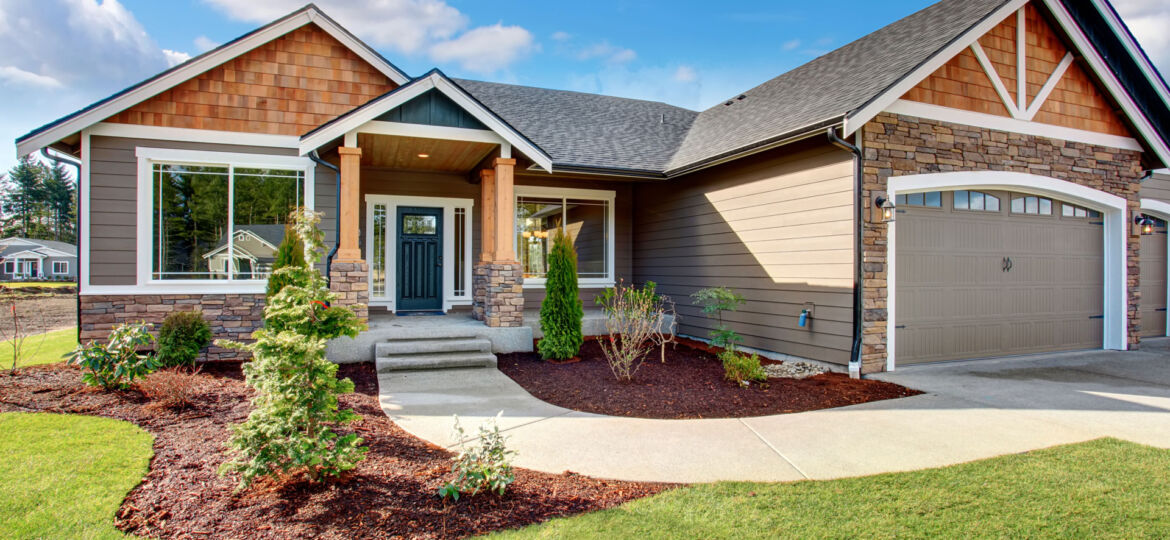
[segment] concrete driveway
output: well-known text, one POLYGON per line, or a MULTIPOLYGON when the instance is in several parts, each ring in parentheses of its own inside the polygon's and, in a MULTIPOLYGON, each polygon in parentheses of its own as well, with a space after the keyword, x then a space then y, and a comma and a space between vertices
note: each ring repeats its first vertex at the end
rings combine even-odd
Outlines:
POLYGON ((1142 351, 1073 353, 912 367, 874 377, 928 392, 920 396, 812 412, 740 419, 658 420, 611 417, 567 410, 534 398, 496 369, 470 369, 388 373, 379 376, 382 406, 388 416, 412 434, 448 448, 457 443, 451 438, 452 414, 458 414, 470 435, 478 424, 502 412, 500 425, 509 437, 509 446, 519 452, 515 464, 556 474, 565 471, 616 479, 679 482, 730 480, 779 481, 834 478, 940 466, 1107 436, 1170 448, 1170 340, 1144 344, 1142 351))

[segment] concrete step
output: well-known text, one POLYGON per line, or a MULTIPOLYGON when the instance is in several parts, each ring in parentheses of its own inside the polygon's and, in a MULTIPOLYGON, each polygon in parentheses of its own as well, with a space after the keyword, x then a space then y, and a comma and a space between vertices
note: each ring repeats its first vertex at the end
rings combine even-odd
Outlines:
POLYGON ((492 349, 492 343, 489 339, 461 337, 445 337, 437 338, 393 339, 375 344, 375 357, 384 357, 408 354, 418 354, 460 352, 479 352, 490 353, 492 349))
POLYGON ((453 368, 466 368, 477 367, 494 368, 497 364, 497 359, 495 355, 489 352, 446 352, 442 353, 420 354, 409 354, 389 356, 376 358, 376 368, 378 372, 385 372, 405 370, 423 370, 453 368))

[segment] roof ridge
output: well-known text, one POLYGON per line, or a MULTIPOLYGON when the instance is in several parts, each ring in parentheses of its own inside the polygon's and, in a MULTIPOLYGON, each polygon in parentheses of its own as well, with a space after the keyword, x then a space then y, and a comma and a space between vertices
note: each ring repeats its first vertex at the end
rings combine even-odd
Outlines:
POLYGON ((645 103, 651 103, 658 104, 688 112, 697 113, 702 112, 697 110, 691 109, 659 100, 651 100, 591 92, 544 87, 538 86, 472 79, 452 77, 452 80, 458 82, 462 81, 480 84, 489 84, 544 91, 553 92, 565 93, 624 100, 645 103))

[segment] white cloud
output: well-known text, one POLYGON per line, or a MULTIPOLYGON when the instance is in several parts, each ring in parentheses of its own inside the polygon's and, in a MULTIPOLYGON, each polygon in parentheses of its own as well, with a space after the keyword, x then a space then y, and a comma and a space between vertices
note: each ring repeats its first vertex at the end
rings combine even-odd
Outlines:
POLYGON ((505 68, 536 49, 532 34, 520 26, 505 26, 498 24, 490 26, 478 27, 462 34, 457 38, 435 44, 430 50, 430 57, 438 62, 456 62, 464 69, 482 74, 489 74, 505 68))
POLYGON ((698 80, 698 74, 693 67, 685 65, 679 65, 673 76, 673 80, 679 82, 692 82, 698 80))
POLYGON ((551 38, 556 41, 561 41, 561 42, 569 40, 572 36, 568 33, 563 31, 557 31, 552 34, 551 38))
POLYGON ((169 68, 187 61, 191 58, 190 54, 183 52, 166 49, 161 49, 167 61, 169 68))
POLYGON ((201 53, 211 50, 219 46, 221 44, 213 40, 204 35, 200 35, 193 40, 193 43, 197 51, 201 53))
POLYGON ((13 66, 0 66, 0 81, 11 84, 29 87, 52 88, 58 88, 62 86, 61 82, 55 78, 26 71, 13 66))
POLYGON ((792 39, 782 44, 781 48, 785 51, 791 51, 797 49, 801 44, 801 40, 797 39, 792 39))
POLYGON ((1170 73, 1170 5, 1164 0, 1114 0, 1113 4, 1125 23, 1152 61, 1162 73, 1164 78, 1170 73))
POLYGON ((618 64, 630 62, 636 58, 636 52, 631 49, 615 46, 606 41, 603 41, 586 47, 578 52, 575 56, 580 60, 588 60, 598 58, 603 58, 606 62, 618 64))

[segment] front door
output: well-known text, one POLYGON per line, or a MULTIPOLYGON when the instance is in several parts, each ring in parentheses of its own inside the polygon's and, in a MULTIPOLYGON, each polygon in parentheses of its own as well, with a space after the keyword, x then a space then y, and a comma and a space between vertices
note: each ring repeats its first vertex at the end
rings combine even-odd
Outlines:
POLYGON ((438 311, 442 309, 443 281, 442 208, 418 207, 398 207, 396 273, 397 311, 438 311))

